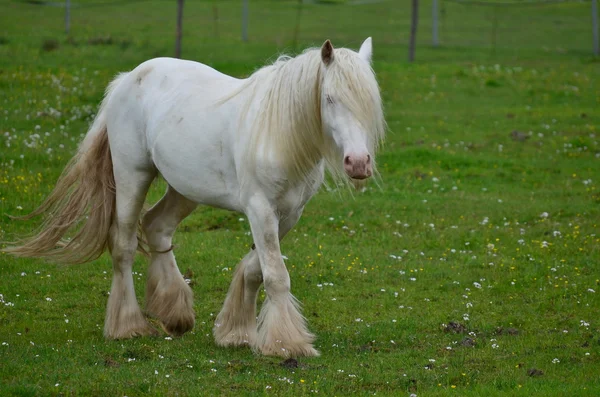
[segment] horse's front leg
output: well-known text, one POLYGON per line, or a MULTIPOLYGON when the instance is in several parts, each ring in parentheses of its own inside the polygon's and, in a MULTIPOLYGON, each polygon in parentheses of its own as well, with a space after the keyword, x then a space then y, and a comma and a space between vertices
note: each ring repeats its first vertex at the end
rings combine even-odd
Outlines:
MULTIPOLYGON (((223 306, 215 321, 213 332, 217 344, 221 346, 255 346, 257 337, 256 310, 256 303, 258 292, 263 280, 259 257, 254 246, 251 251, 243 258, 237 266, 223 306)), ((293 211, 279 221, 279 241, 292 229, 297 222, 302 212, 301 208, 293 211)))
POLYGON ((256 340, 252 347, 257 351, 266 355, 273 355, 285 357, 318 356, 319 354, 312 346, 314 336, 308 331, 305 318, 300 314, 298 301, 293 297, 290 291, 290 278, 281 254, 279 242, 280 238, 279 225, 279 220, 274 210, 266 200, 255 199, 248 208, 247 212, 260 264, 267 297, 262 307, 258 320, 258 332, 256 340))

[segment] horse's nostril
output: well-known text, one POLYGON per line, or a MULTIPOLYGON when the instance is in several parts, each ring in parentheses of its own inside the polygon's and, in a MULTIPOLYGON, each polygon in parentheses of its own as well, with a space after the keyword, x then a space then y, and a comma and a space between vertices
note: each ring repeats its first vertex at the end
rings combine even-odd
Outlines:
POLYGON ((371 157, 368 153, 367 155, 367 164, 370 164, 371 162, 371 157))
POLYGON ((344 164, 347 165, 351 165, 351 163, 350 156, 345 156, 344 160, 344 164))

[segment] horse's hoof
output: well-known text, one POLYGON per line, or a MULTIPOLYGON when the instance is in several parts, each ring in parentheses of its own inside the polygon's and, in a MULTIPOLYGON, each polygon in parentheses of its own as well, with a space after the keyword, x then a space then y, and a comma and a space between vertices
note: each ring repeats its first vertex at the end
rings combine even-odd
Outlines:
POLYGON ((160 324, 163 329, 167 334, 175 336, 180 336, 189 331, 193 329, 195 323, 195 319, 192 314, 191 318, 188 316, 179 318, 175 321, 172 321, 168 323, 160 322, 160 324))
POLYGON ((278 341, 275 343, 270 345, 258 346, 254 349, 259 353, 268 356, 276 356, 286 358, 311 357, 317 357, 321 354, 310 344, 303 344, 287 345, 278 341))
POLYGON ((129 339, 137 337, 152 336, 156 336, 160 333, 153 327, 147 323, 143 325, 128 329, 117 330, 113 330, 109 332, 105 332, 105 338, 115 340, 129 339))
POLYGON ((248 330, 240 328, 238 329, 221 330, 220 327, 215 324, 215 326, 213 329, 213 334, 215 339, 215 343, 219 346, 226 347, 234 347, 251 346, 255 343, 256 339, 256 331, 250 333, 248 330))

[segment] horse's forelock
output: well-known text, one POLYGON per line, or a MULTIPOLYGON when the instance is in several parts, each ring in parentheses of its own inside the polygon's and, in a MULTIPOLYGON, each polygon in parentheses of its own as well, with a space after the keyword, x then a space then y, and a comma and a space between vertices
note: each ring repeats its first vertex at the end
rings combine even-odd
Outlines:
POLYGON ((385 132, 385 124, 381 99, 378 85, 373 71, 370 65, 358 56, 355 52, 343 48, 337 50, 334 64, 329 69, 325 76, 326 93, 334 97, 346 106, 360 123, 368 137, 369 142, 372 147, 368 149, 375 151, 382 140, 385 132))

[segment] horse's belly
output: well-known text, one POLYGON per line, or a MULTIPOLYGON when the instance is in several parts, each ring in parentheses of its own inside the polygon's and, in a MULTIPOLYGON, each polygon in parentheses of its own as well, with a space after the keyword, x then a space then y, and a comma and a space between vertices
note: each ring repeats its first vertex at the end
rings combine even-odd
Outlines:
POLYGON ((222 145, 221 141, 210 142, 205 139, 181 139, 168 133, 161 135, 155 144, 152 153, 154 163, 168 184, 185 197, 195 202, 226 209, 238 211, 242 210, 239 199, 239 186, 234 164, 232 158, 222 145))

